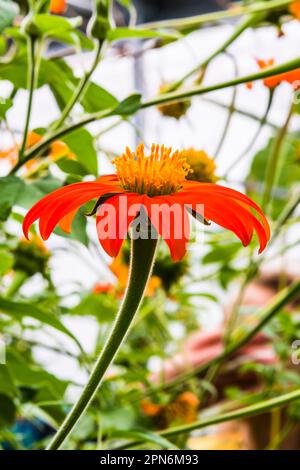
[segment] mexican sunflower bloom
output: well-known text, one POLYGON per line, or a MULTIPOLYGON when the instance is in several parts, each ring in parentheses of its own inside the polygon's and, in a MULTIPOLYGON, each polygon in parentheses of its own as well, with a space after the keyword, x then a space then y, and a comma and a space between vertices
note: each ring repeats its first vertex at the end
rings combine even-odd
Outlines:
POLYGON ((50 5, 50 12, 56 14, 61 14, 65 11, 67 4, 66 0, 51 0, 50 5))
POLYGON ((260 246, 259 253, 264 249, 270 236, 269 225, 260 207, 245 195, 235 190, 212 183, 203 183, 185 179, 191 170, 182 152, 157 145, 152 146, 150 155, 145 155, 144 147, 141 143, 134 154, 127 148, 124 154, 114 160, 116 174, 102 176, 95 181, 75 183, 58 189, 44 197, 29 210, 23 222, 23 232, 28 237, 30 227, 38 218, 41 237, 46 241, 58 223, 65 232, 70 232, 72 221, 77 210, 84 204, 93 199, 98 199, 93 212, 97 213, 96 222, 99 241, 108 255, 116 257, 133 221, 144 211, 155 230, 168 244, 173 261, 180 260, 185 254, 189 237, 189 213, 203 221, 210 220, 235 233, 246 247, 249 244, 255 231, 259 239, 260 246), (116 223, 110 225, 110 218, 116 217, 116 223), (177 210, 172 210, 175 206, 181 209, 180 218, 177 210), (126 210, 122 207, 125 201, 126 210))
POLYGON ((290 12, 296 19, 300 20, 300 0, 297 0, 293 2, 289 5, 289 10, 290 12))

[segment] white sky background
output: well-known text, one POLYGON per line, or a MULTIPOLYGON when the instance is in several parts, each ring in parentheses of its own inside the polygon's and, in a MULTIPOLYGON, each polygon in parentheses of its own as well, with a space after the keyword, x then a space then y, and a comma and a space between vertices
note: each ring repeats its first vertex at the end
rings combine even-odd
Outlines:
MULTIPOLYGON (((193 147, 206 150, 209 155, 213 155, 219 141, 228 112, 212 104, 205 103, 200 97, 195 97, 186 117, 179 122, 168 118, 162 118, 156 109, 147 110, 144 114, 145 124, 145 143, 163 143, 174 148, 193 147)), ((229 25, 225 25, 202 30, 164 48, 148 51, 144 56, 142 61, 145 83, 145 92, 148 97, 155 96, 162 80, 171 81, 180 77, 217 48, 231 32, 233 27, 229 25)), ((264 59, 274 58, 277 64, 299 56, 300 36, 300 22, 293 21, 283 26, 284 36, 279 39, 274 28, 264 28, 246 31, 229 49, 238 61, 239 75, 257 72, 256 57, 264 59)), ((95 253, 91 256, 84 248, 74 245, 75 255, 63 250, 68 242, 53 235, 47 243, 50 249, 63 248, 52 258, 53 278, 61 294, 65 295, 72 290, 72 284, 79 282, 88 290, 97 282, 108 280, 109 272, 95 253)), ((123 99, 134 90, 134 64, 131 58, 119 58, 111 54, 99 65, 93 76, 93 80, 105 87, 119 98, 123 99)), ((241 152, 255 133, 258 123, 240 115, 235 115, 218 161, 218 174, 222 175, 231 163, 241 152)), ((57 106, 46 86, 35 92, 31 128, 45 127, 58 116, 57 106)), ((267 91, 261 82, 254 84, 253 90, 248 90, 243 84, 238 87, 237 106, 260 116, 264 113, 268 97, 267 91)), ((59 356, 37 349, 37 355, 50 371, 61 377, 83 381, 85 377, 72 360, 66 357, 59 356)), ((102 137, 100 142, 102 147, 117 153, 122 152, 126 145, 134 147, 136 143, 134 132, 128 124, 123 124, 102 137)), ((66 323, 79 339, 87 351, 92 350, 97 332, 96 324, 92 320, 85 318, 67 319, 66 323)), ((221 55, 210 65, 203 84, 213 84, 233 78, 233 66, 228 57, 221 55)), ((291 87, 287 84, 282 84, 276 92, 276 98, 273 103, 269 120, 279 125, 284 122, 291 98, 291 87)), ((243 189, 239 184, 246 175, 253 153, 264 145, 271 134, 271 130, 265 127, 253 150, 231 174, 231 179, 236 189, 243 189)), ((12 128, 21 130, 24 124, 27 96, 25 90, 17 93, 14 106, 8 113, 9 124, 12 128)), ((84 67, 88 67, 92 57, 90 53, 67 58, 79 76, 82 72, 84 67)), ((232 89, 211 93, 205 96, 224 102, 231 102, 232 89)), ((99 154, 99 167, 101 174, 112 170, 104 155, 99 154)), ((92 132, 106 127, 111 121, 106 120, 101 123, 95 123, 89 126, 92 132)), ((29 294, 39 286, 38 280, 34 286, 25 286, 23 293, 29 294)), ((214 324, 220 316, 220 311, 211 316, 207 326, 214 324)), ((2 148, 10 144, 4 135, 0 144, 2 148)), ((92 223, 89 228, 91 235, 95 240, 95 227, 92 223)), ((60 337, 72 351, 73 345, 61 335, 60 337)), ((0 86, 1 94, 5 95, 6 85, 1 82, 0 86)), ((0 174, 4 174, 5 168, 0 161, 0 174)), ((51 338, 38 338, 51 344, 51 338)), ((290 238, 296 238, 298 233, 291 233, 290 238)), ((296 120, 292 122, 292 126, 300 126, 296 120)), ((106 261, 109 258, 102 253, 106 261)))

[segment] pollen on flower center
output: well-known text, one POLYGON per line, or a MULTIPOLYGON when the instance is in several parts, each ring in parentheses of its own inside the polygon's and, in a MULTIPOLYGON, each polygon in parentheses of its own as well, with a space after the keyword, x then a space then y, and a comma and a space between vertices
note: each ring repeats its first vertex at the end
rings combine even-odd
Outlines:
POLYGON ((172 148, 167 148, 162 145, 152 145, 150 155, 145 155, 144 149, 144 145, 140 144, 137 148, 135 153, 130 151, 127 146, 126 151, 121 157, 116 158, 113 162, 116 167, 116 171, 121 185, 126 191, 135 192, 141 194, 146 194, 150 196, 171 194, 178 191, 182 188, 182 184, 191 170, 183 153, 177 150, 172 153, 172 148))

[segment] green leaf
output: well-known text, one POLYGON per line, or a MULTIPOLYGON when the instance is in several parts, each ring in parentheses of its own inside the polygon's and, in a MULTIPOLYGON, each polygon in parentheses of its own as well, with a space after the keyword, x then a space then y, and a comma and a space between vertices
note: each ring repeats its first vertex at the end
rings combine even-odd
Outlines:
POLYGON ((3 249, 0 249, 0 275, 2 276, 8 272, 12 267, 14 262, 14 258, 13 258, 12 254, 3 249))
POLYGON ((14 176, 8 176, 6 177, 1 177, 0 180, 0 221, 5 221, 9 217, 11 210, 24 186, 24 182, 20 179, 14 176))
POLYGON ((85 128, 80 128, 69 134, 62 139, 66 143, 70 149, 76 156, 78 161, 87 169, 90 174, 97 175, 98 173, 98 163, 97 154, 94 147, 94 141, 92 136, 85 128))
POLYGON ((4 427, 11 426, 15 422, 17 410, 13 400, 7 396, 5 395, 0 394, 0 427, 4 427))
POLYGON ((44 324, 52 327, 61 332, 65 334, 74 340, 81 350, 80 344, 76 338, 63 324, 54 314, 51 314, 43 310, 37 306, 31 303, 24 302, 18 301, 19 302, 13 301, 0 297, 0 311, 18 320, 19 320, 25 317, 30 317, 34 319, 39 321, 44 324))
POLYGON ((23 184, 23 185, 19 193, 15 202, 17 206, 18 205, 27 209, 31 208, 33 204, 39 201, 43 197, 61 186, 61 181, 50 177, 32 182, 27 184, 23 184))
POLYGON ((100 294, 90 293, 83 298, 79 304, 72 309, 69 313, 76 315, 86 316, 91 315, 96 317, 100 323, 111 322, 114 318, 116 313, 117 307, 116 300, 110 296, 104 294, 100 294))
POLYGON ((170 41, 174 41, 179 39, 183 36, 179 33, 165 33, 157 31, 144 29, 132 29, 124 27, 118 27, 120 28, 112 29, 107 33, 107 38, 111 41, 134 38, 159 38, 164 39, 170 41))
POLYGON ((9 397, 13 397, 17 394, 17 390, 11 375, 6 364, 0 364, 0 391, 1 395, 5 395, 9 397))
POLYGON ((16 3, 9 0, 0 0, 0 32, 2 32, 6 27, 11 25, 18 14, 19 12, 19 8, 17 4, 16 3))
MULTIPOLYGON (((283 143, 279 157, 278 168, 275 184, 272 194, 272 218, 275 219, 285 206, 290 191, 295 185, 299 184, 300 178, 300 159, 299 155, 300 133, 294 133, 286 136, 283 143)), ((247 185, 247 192, 249 196, 257 201, 260 201, 264 190, 264 184, 267 162, 273 149, 274 143, 274 138, 271 138, 266 146, 255 155, 246 181, 247 185)))
POLYGON ((113 114, 122 115, 130 115, 135 113, 140 109, 141 105, 141 95, 137 93, 136 93, 129 96, 121 102, 119 104, 113 111, 113 114))
POLYGON ((74 239, 79 241, 84 245, 88 247, 89 243, 89 239, 86 231, 87 223, 87 219, 81 207, 77 212, 72 223, 72 228, 70 236, 74 239))
POLYGON ((56 165, 64 172, 69 174, 73 174, 83 176, 87 174, 88 174, 88 172, 81 163, 75 160, 71 160, 67 158, 64 158, 57 161, 56 160, 56 165))
POLYGON ((0 97, 0 120, 5 118, 7 111, 12 107, 13 103, 14 102, 10 99, 8 99, 0 97))
POLYGON ((74 28, 81 25, 82 20, 80 17, 68 18, 60 16, 44 13, 42 14, 35 14, 31 21, 37 29, 40 35, 46 37, 59 38, 60 33, 76 29, 74 28))

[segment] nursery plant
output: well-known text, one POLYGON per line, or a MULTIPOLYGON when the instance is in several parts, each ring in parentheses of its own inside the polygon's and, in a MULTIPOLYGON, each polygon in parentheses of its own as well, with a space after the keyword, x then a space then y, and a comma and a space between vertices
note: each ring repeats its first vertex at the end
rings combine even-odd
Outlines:
POLYGON ((221 69, 215 82, 208 77, 210 66, 223 54, 232 59, 229 48, 249 29, 255 34, 261 28, 272 28, 280 41, 286 24, 294 21, 299 29, 300 1, 274 0, 236 2, 221 11, 190 17, 137 24, 135 8, 131 1, 93 0, 93 13, 86 24, 80 16, 73 17, 65 0, 31 0, 19 2, 0 0, 0 221, 0 446, 4 449, 196 449, 201 440, 196 430, 269 412, 271 425, 266 425, 266 448, 278 448, 298 425, 300 397, 298 359, 300 281, 297 275, 290 279, 285 270, 285 257, 299 246, 299 237, 288 238, 298 231, 300 159, 299 120, 300 56, 276 64, 273 58, 255 58, 253 74, 237 74, 229 80, 221 69), (179 64, 173 81, 162 81, 154 96, 133 87, 129 95, 117 97, 95 80, 95 74, 112 54, 121 62, 121 55, 167 48, 203 29, 230 22, 233 30, 216 50, 187 72, 179 64), (175 122, 180 133, 180 121, 187 119, 196 101, 201 114, 201 102, 225 109, 227 117, 222 134, 215 137, 215 154, 211 156, 192 142, 181 148, 146 139, 138 120, 151 110, 159 120, 175 122), (188 352, 192 359, 175 370, 169 359, 185 348, 186 337, 201 328, 201 318, 209 317, 233 284, 238 286, 239 293, 224 324, 216 353, 194 365, 195 352, 188 352), (83 283, 71 285, 67 294, 52 273, 60 250, 73 255, 72 269, 78 272, 83 261, 86 266, 103 265, 109 273, 88 289, 83 283), (225 141, 230 138, 234 118, 243 116, 256 124, 256 130, 223 174, 218 169, 225 141), (246 289, 261 281, 263 270, 272 258, 281 260, 281 269, 267 286, 272 293, 269 299, 247 313, 243 312, 246 289), (237 359, 261 337, 267 338, 274 359, 267 364, 253 358, 238 364, 235 378, 226 388, 217 385, 237 359), (74 362, 79 375, 84 381, 53 375, 41 358, 41 352, 74 362), (258 88, 267 95, 265 111, 261 117, 237 105, 236 94, 240 88, 251 95, 258 88), (59 112, 45 127, 32 125, 42 89, 46 89, 59 112), (72 325, 78 321, 92 321, 97 338, 87 351, 72 325), (122 150, 104 147, 102 138, 124 126, 129 137, 122 150), (286 87, 288 102, 279 124, 272 121, 271 112, 281 87, 286 87), (237 183, 231 175, 246 158, 250 162, 247 176, 237 183), (252 374, 258 384, 254 394, 241 387, 241 377, 252 374), (211 92, 232 90, 232 101, 223 105, 211 92), (71 58, 80 57, 88 65, 79 77, 71 58), (271 132, 269 141, 257 151, 256 143, 266 128, 271 132), (161 373, 151 373, 151 361, 160 360, 161 373), (20 96, 26 103, 24 116, 16 112, 20 96), (196 244, 197 232, 205 233, 205 248, 196 244), (127 20, 119 25, 115 8, 120 8, 127 20))

